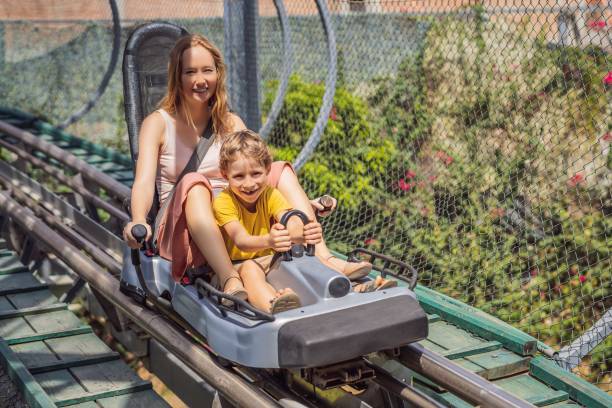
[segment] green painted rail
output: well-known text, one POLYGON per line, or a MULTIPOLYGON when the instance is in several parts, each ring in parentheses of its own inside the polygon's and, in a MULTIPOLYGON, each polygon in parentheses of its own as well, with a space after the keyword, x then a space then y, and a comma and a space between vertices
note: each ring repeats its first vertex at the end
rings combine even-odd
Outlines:
MULTIPOLYGON (((537 340, 504 322, 468 305, 424 287, 417 286, 415 292, 422 306, 428 314, 429 338, 422 342, 423 346, 444 356, 491 381, 510 392, 541 407, 612 407, 612 397, 591 384, 570 373, 563 370, 550 360, 537 354, 537 340)), ((0 120, 10 121, 13 125, 29 131, 71 152, 85 161, 129 186, 133 183, 130 157, 66 133, 31 115, 12 109, 0 109, 0 120)), ((388 370, 400 378, 411 377, 415 385, 434 398, 450 406, 467 407, 471 405, 443 389, 434 382, 408 370, 390 363, 388 370)), ((0 275, 24 272, 17 267, 13 273, 11 267, 2 265, 2 255, 0 251, 0 275)), ((61 401, 72 401, 68 398, 61 401)))

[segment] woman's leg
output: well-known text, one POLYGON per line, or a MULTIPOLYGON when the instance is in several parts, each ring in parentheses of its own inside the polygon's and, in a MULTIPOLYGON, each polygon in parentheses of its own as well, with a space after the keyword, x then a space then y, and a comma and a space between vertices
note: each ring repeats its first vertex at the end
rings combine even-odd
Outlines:
POLYGON ((212 203, 210 190, 201 184, 196 184, 189 190, 185 204, 185 214, 189 233, 209 265, 214 270, 218 277, 220 288, 226 292, 230 292, 242 286, 239 275, 234 269, 229 258, 220 230, 215 220, 212 209, 212 203))
MULTIPOLYGON (((294 208, 304 212, 311 220, 316 220, 313 208, 306 194, 300 184, 295 173, 290 166, 285 166, 281 174, 276 188, 278 189, 294 208)), ((370 264, 366 262, 352 263, 348 264, 347 262, 332 256, 324 241, 315 246, 316 255, 326 264, 341 273, 350 276, 356 273, 361 276, 368 273, 371 268, 370 264)))
MULTIPOLYGON (((316 218, 313 208, 306 194, 299 183, 296 175, 289 166, 286 166, 281 173, 278 183, 277 188, 295 209, 297 209, 305 213, 311 221, 316 219, 316 218)), ((329 258, 331 255, 324 241, 316 245, 316 254, 325 259, 329 258)))

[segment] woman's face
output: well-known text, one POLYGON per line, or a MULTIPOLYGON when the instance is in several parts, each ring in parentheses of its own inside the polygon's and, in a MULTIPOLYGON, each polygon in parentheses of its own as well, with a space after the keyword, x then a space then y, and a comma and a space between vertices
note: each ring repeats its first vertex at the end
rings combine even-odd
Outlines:
POLYGON ((187 104, 208 104, 209 100, 214 96, 217 84, 218 74, 212 54, 205 48, 201 46, 195 46, 185 50, 182 55, 181 90, 187 104))

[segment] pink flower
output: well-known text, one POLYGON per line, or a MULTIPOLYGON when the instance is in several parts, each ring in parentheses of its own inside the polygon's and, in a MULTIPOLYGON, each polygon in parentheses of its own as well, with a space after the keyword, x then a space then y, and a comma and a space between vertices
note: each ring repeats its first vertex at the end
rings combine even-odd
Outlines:
POLYGON ((406 182, 403 178, 398 181, 398 185, 401 191, 408 191, 414 187, 414 184, 409 182, 406 182))
POLYGON ((430 177, 429 175, 428 180, 433 183, 434 182, 436 181, 437 177, 433 175, 431 176, 430 177))
POLYGON ((607 142, 611 142, 612 140, 612 133, 608 132, 602 136, 602 140, 607 142))
POLYGON ((502 208, 495 207, 497 208, 492 208, 490 211, 490 215, 493 219, 497 219, 503 217, 505 214, 505 210, 502 208))
POLYGON ((336 108, 335 106, 332 106, 332 108, 330 112, 329 117, 332 121, 336 121, 338 120, 336 108))
POLYGON ((580 282, 583 283, 587 280, 586 276, 584 275, 580 275, 579 278, 580 282))
POLYGON ((406 170, 405 177, 408 179, 414 179, 412 178, 416 177, 416 173, 413 171, 412 170, 408 170, 407 172, 406 170))
POLYGON ((583 174, 579 173, 577 173, 569 179, 568 184, 572 187, 574 187, 584 181, 584 177, 583 174))
POLYGON ((599 21, 593 21, 589 22, 588 26, 593 29, 597 29, 596 30, 604 28, 607 24, 606 21, 602 20, 597 20, 599 21))
POLYGON ((604 84, 607 85, 612 85, 612 71, 609 71, 605 77, 603 79, 604 84))
POLYGON ((436 153, 436 157, 443 162, 446 166, 450 165, 453 161, 453 158, 444 152, 442 151, 437 151, 436 153))
POLYGON ((531 269, 530 271, 530 275, 533 277, 536 277, 538 274, 538 270, 534 268, 535 269, 531 269))

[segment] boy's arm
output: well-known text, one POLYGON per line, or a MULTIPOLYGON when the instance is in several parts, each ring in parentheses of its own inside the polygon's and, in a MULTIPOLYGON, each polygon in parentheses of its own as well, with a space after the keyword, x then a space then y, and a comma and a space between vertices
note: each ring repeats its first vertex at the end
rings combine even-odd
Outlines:
POLYGON ((290 249, 291 243, 288 232, 281 224, 275 224, 269 234, 258 236, 254 236, 249 234, 241 223, 235 220, 229 222, 222 227, 238 248, 243 251, 248 252, 255 252, 270 248, 278 252, 284 252, 290 249))
MULTIPOLYGON (((294 216, 287 221, 287 227, 291 241, 295 243, 304 244, 317 244, 322 241, 322 229, 320 223, 317 221, 310 221, 308 224, 304 225, 300 217, 294 216)), ((282 211, 275 217, 279 221, 287 211, 282 211)), ((279 223, 274 225, 280 225, 279 223)))

